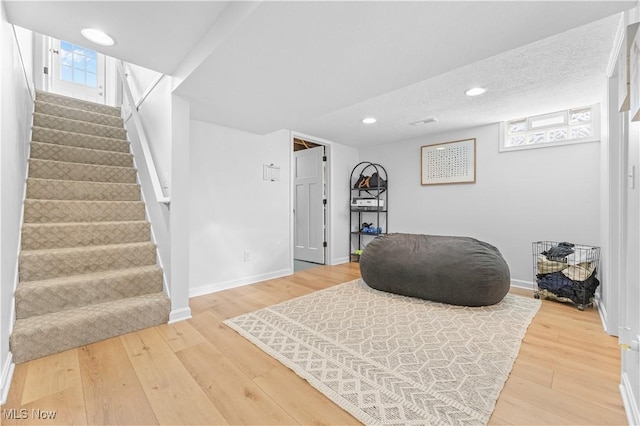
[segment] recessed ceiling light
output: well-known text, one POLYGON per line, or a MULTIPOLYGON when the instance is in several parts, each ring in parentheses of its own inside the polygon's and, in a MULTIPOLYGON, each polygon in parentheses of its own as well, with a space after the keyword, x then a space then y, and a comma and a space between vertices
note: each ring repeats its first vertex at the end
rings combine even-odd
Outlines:
POLYGON ((367 124, 373 124, 377 122, 377 119, 373 117, 367 117, 362 120, 362 123, 367 124))
POLYGON ((475 87, 467 90, 465 93, 468 96, 477 96, 482 94, 486 92, 487 89, 482 87, 475 87))
POLYGON ((81 33, 83 37, 92 42, 104 46, 111 46, 115 44, 115 40, 112 37, 100 30, 91 28, 86 28, 81 30, 81 33))

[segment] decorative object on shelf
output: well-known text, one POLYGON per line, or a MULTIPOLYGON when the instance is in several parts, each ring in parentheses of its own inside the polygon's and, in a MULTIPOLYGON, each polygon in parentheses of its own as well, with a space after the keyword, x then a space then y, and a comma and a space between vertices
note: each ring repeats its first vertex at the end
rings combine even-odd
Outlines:
POLYGON ((380 227, 366 226, 368 227, 363 227, 361 231, 366 234, 382 234, 382 228, 380 227))
POLYGON ((373 188, 378 187, 382 188, 386 188, 386 180, 380 177, 377 172, 374 172, 371 177, 369 181, 370 187, 373 188))
POLYGON ((456 141, 432 145, 421 146, 421 185, 427 185, 461 183, 474 183, 476 180, 476 161, 475 157, 476 145, 476 138, 456 141))
POLYGON ((350 191, 350 261, 359 261, 362 250, 370 240, 374 237, 384 234, 388 226, 388 180, 386 170, 379 164, 364 161, 357 164, 352 170, 349 183, 350 191))
POLYGON ((356 209, 367 210, 376 210, 380 208, 384 208, 384 199, 373 197, 353 197, 351 201, 351 207, 356 209))
POLYGON ((360 256, 362 255, 363 251, 362 249, 353 250, 355 251, 350 256, 350 261, 353 262, 359 262, 360 256))
POLYGON ((367 176, 363 174, 361 174, 356 182, 355 181, 354 188, 357 189, 365 189, 381 187, 382 188, 386 188, 386 180, 380 177, 376 171, 371 176, 367 176))

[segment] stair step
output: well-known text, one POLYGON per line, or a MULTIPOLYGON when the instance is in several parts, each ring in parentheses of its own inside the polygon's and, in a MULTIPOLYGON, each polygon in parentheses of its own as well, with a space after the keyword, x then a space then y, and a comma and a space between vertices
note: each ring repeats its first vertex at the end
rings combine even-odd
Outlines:
POLYGON ((145 206, 143 201, 80 201, 58 200, 34 200, 26 199, 24 207, 24 223, 47 223, 80 222, 123 221, 136 221, 145 219, 145 206))
POLYGON ((84 148, 95 149, 106 151, 113 151, 125 153, 130 153, 130 145, 128 141, 119 139, 107 138, 91 135, 86 135, 77 133, 34 126, 32 129, 32 141, 45 143, 84 148))
POLYGON ((84 110, 52 103, 36 100, 35 105, 35 112, 47 115, 70 119, 72 120, 83 121, 107 126, 124 128, 123 120, 120 116, 108 115, 84 110))
POLYGON ((169 318, 170 300, 164 293, 163 270, 157 263, 157 248, 151 240, 151 233, 129 144, 119 109, 36 90, 36 96, 21 240, 21 249, 18 260, 18 285, 15 292, 16 319, 9 342, 14 362, 20 363, 166 322, 169 318))
POLYGON ((42 91, 36 91, 36 100, 42 101, 84 110, 108 115, 119 116, 121 115, 121 111, 119 107, 115 107, 69 97, 42 91))
POLYGON ((39 250, 22 250, 19 256, 19 273, 20 281, 36 281, 59 277, 76 275, 109 270, 123 269, 135 267, 152 265, 156 263, 156 246, 150 242, 120 244, 39 250))
POLYGON ((21 319, 48 314, 59 311, 73 309, 88 305, 163 291, 163 278, 162 269, 156 265, 101 272, 37 281, 22 282, 18 285, 15 293, 16 305, 16 318, 21 319))
POLYGON ((35 126, 78 133, 83 134, 99 136, 110 138, 126 140, 126 130, 121 127, 106 126, 82 121, 74 120, 38 113, 34 113, 33 124, 35 126))
POLYGON ((34 178, 79 181, 107 182, 116 183, 137 183, 137 173, 135 169, 130 167, 120 167, 78 163, 36 159, 29 159, 29 177, 34 178))
POLYGON ((150 294, 91 305, 69 310, 17 320, 10 341, 10 347, 15 363, 22 363, 30 360, 92 343, 109 338, 168 322, 170 302, 163 292, 150 294))
POLYGON ((48 179, 28 178, 27 183, 26 198, 31 199, 66 200, 109 201, 135 201, 140 200, 140 188, 138 184, 122 183, 110 183, 78 181, 56 180, 48 179))
POLYGON ((125 167, 133 167, 133 155, 129 153, 117 152, 67 146, 37 142, 31 142, 31 151, 30 158, 67 162, 125 167))
POLYGON ((23 250, 35 250, 89 246, 94 245, 106 245, 150 241, 150 227, 148 221, 121 221, 117 222, 92 222, 23 224, 21 242, 23 250))

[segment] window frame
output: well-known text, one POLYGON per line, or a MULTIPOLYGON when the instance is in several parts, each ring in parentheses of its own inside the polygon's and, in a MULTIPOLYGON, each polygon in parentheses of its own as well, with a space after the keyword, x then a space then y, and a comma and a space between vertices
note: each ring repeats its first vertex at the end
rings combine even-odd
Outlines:
POLYGON ((601 124, 600 119, 600 103, 575 107, 565 110, 552 112, 526 117, 516 118, 504 121, 500 123, 500 140, 499 151, 504 152, 544 148, 585 143, 600 142, 601 138, 600 129, 601 124), (587 138, 567 139, 556 141, 527 144, 511 146, 506 146, 507 139, 514 134, 509 134, 509 126, 511 122, 522 121, 526 122, 526 128, 522 133, 526 140, 530 134, 542 131, 546 132, 548 129, 559 128, 567 128, 570 136, 570 128, 580 126, 580 124, 571 125, 571 111, 576 111, 583 109, 591 109, 591 117, 590 124, 592 128, 592 136, 587 138), (562 115, 564 118, 564 124, 560 125, 556 124, 531 128, 531 123, 536 120, 541 120, 562 115))
POLYGON ((60 80, 66 83, 75 84, 92 89, 98 89, 98 51, 64 40, 60 40, 60 44, 59 73, 60 80), (90 71, 87 64, 90 60, 94 61, 95 72, 90 71), (76 67, 76 59, 82 58, 82 68, 76 67), (95 84, 88 84, 89 80, 88 75, 93 75, 93 80, 95 84), (70 78, 65 78, 65 68, 70 75, 70 78), (82 82, 76 80, 76 76, 82 76, 82 82), (64 53, 65 58, 61 57, 64 53), (65 59, 69 60, 68 64, 65 59))

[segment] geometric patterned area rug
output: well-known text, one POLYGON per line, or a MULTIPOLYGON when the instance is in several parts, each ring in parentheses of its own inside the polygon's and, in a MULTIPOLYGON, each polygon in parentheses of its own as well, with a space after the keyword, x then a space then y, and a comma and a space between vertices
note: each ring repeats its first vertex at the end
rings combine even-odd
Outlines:
POLYGON ((539 300, 509 294, 498 304, 485 307, 461 307, 401 296, 372 289, 359 279, 230 319, 223 322, 299 375, 345 410, 367 425, 486 425, 493 411, 497 399, 511 370, 527 328, 540 305, 539 300))

